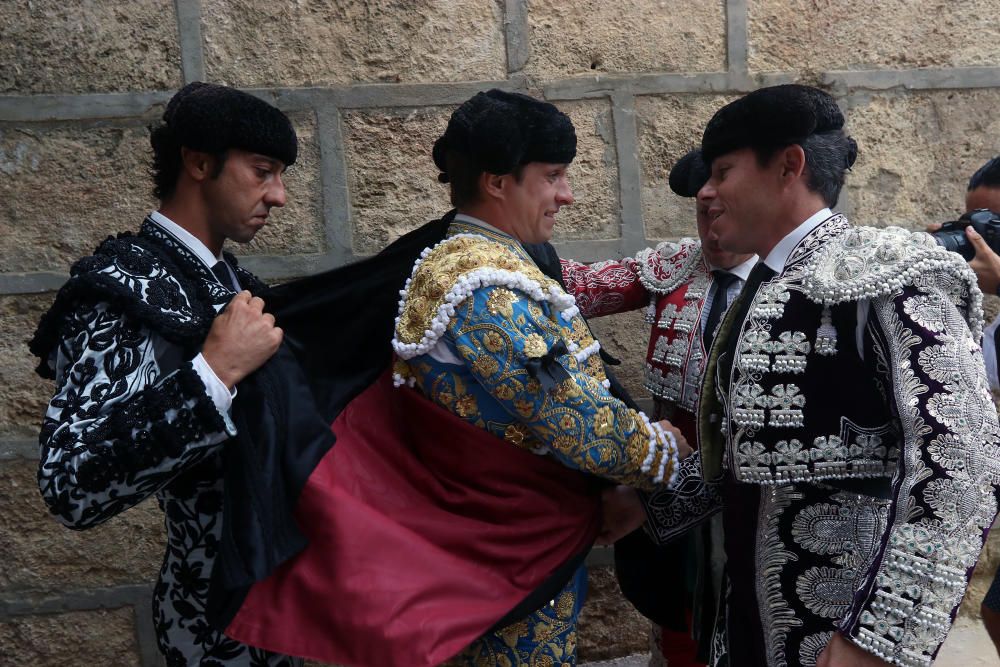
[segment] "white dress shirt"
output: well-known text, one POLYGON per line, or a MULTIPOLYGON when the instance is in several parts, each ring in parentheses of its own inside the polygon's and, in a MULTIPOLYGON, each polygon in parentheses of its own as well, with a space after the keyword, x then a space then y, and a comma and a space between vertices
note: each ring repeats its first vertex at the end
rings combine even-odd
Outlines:
MULTIPOLYGON (((751 271, 758 261, 758 257, 754 254, 751 258, 740 264, 727 269, 723 269, 709 264, 710 271, 720 270, 725 271, 738 277, 728 287, 725 297, 727 310, 731 305, 742 289, 751 271)), ((718 282, 713 280, 712 286, 707 295, 703 304, 700 322, 700 327, 703 335, 707 322, 708 316, 715 298, 717 298, 718 282)))

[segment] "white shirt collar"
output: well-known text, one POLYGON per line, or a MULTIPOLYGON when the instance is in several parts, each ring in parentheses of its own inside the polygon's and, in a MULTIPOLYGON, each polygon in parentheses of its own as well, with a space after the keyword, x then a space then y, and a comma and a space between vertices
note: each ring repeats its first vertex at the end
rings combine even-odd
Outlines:
POLYGON ((496 233, 513 238, 510 234, 499 229, 482 220, 463 213, 456 213, 454 220, 456 221, 479 226, 496 233))
POLYGON ((828 208, 823 208, 815 213, 784 237, 771 251, 763 261, 770 268, 779 274, 783 271, 791 253, 801 240, 824 221, 833 215, 832 211, 828 208))
MULTIPOLYGON (((757 255, 752 255, 749 259, 738 265, 727 269, 721 269, 738 277, 742 282, 746 282, 752 269, 758 261, 759 259, 757 255)), ((721 268, 708 264, 710 271, 721 268)))
POLYGON ((223 260, 222 253, 215 257, 208 248, 198 239, 185 229, 158 211, 153 211, 148 215, 151 220, 173 236, 211 270, 217 262, 223 260))

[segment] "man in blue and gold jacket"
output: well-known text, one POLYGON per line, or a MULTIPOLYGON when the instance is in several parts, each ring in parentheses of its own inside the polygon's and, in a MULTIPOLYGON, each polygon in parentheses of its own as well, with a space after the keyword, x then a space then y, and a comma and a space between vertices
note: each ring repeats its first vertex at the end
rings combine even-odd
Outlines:
MULTIPOLYGON (((551 105, 523 95, 493 90, 477 95, 456 109, 432 154, 457 210, 405 236, 373 259, 317 279, 322 286, 348 283, 345 271, 368 277, 386 275, 408 261, 391 338, 392 366, 350 398, 332 421, 337 442, 306 480, 294 516, 310 545, 252 589, 226 626, 226 634, 246 643, 344 665, 436 665, 452 658, 469 665, 575 665, 576 623, 587 590, 583 558, 601 531, 600 492, 612 482, 651 491, 668 487, 689 447, 669 422, 653 422, 611 394, 600 351, 572 297, 541 271, 523 246, 549 240, 559 209, 573 202, 566 171, 577 150, 571 119, 551 105), (427 246, 409 254, 419 238, 427 246)), ((382 359, 380 326, 365 334, 377 342, 366 363, 382 359)), ((308 285, 295 287, 296 299, 303 302, 308 285)), ((314 303, 307 312, 323 316, 314 303)))
MULTIPOLYGON (((575 154, 575 134, 570 119, 552 106, 522 95, 492 91, 475 96, 456 112, 433 152, 458 212, 445 240, 430 250, 417 265, 402 300, 395 338, 397 381, 417 386, 425 396, 462 418, 519 447, 554 458, 567 467, 640 488, 652 489, 669 481, 676 467, 676 448, 664 422, 653 423, 609 394, 599 348, 570 296, 538 270, 520 244, 548 242, 560 207, 574 203, 566 171, 575 154)), ((540 654, 550 655, 555 664, 573 662, 575 623, 585 595, 585 570, 580 566, 555 602, 530 614, 525 620, 480 638, 465 654, 472 664, 534 664, 540 654)))

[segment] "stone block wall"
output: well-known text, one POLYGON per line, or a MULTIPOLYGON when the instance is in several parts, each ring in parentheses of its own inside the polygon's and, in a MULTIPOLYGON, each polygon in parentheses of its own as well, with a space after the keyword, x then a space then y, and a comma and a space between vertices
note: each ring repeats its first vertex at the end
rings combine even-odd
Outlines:
MULTIPOLYGON (((755 87, 796 80, 830 89, 845 110, 861 151, 839 207, 863 224, 902 224, 916 228, 960 213, 965 180, 983 161, 999 152, 1000 48, 999 0, 617 0, 302 0, 293 3, 262 0, 17 1, 0 3, 0 402, 0 654, 22 664, 157 664, 147 595, 162 551, 162 516, 151 502, 85 534, 64 530, 46 515, 35 486, 36 432, 51 386, 36 377, 24 343, 75 259, 108 234, 135 227, 151 206, 147 126, 156 121, 173 91, 188 80, 208 80, 241 86, 288 111, 302 139, 301 160, 287 173, 289 203, 251 245, 238 249, 251 269, 272 280, 313 273, 368 254, 449 207, 428 153, 452 109, 475 92, 493 86, 540 95, 566 109, 578 127, 580 153, 571 170, 577 204, 561 212, 555 241, 563 255, 589 260, 621 256, 660 240, 694 234, 693 207, 665 187, 670 165, 700 139, 700 129, 718 106, 755 87)), ((580 635, 581 658, 598 659, 643 650, 642 623, 616 599, 603 554, 595 557, 595 593, 580 635)), ((606 345, 624 360, 622 378, 641 397, 640 367, 647 332, 638 315, 595 324, 606 345)), ((985 583, 1000 558, 1000 542, 993 540, 962 614, 975 614, 985 583)))

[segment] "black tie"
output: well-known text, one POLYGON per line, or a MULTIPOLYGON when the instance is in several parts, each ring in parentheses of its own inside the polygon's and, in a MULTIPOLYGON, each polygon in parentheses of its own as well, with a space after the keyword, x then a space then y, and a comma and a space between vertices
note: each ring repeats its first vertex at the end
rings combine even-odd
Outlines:
POLYGON ((722 391, 727 392, 731 377, 732 369, 739 334, 750 308, 753 298, 761 284, 771 279, 777 274, 761 260, 754 267, 740 293, 725 321, 728 325, 727 334, 725 356, 719 358, 719 373, 722 383, 720 387, 722 391))
POLYGON ((703 335, 704 347, 706 351, 710 349, 717 328, 728 305, 728 289, 738 277, 727 271, 719 269, 712 270, 713 280, 716 289, 707 318, 703 335))
POLYGON ((230 271, 224 261, 220 260, 211 268, 212 272, 220 283, 229 290, 234 291, 234 286, 230 271))

